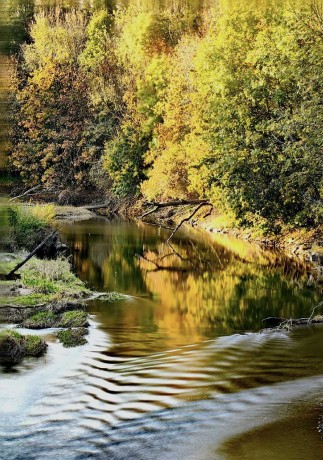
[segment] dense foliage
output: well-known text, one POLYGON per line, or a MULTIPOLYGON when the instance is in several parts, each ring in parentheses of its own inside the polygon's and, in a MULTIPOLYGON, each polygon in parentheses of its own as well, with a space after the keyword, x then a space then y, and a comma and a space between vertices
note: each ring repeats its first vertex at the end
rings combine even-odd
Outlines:
POLYGON ((102 177, 108 192, 121 196, 141 194, 150 199, 191 198, 209 198, 220 211, 233 213, 240 224, 278 231, 281 225, 314 226, 322 220, 322 171, 323 84, 321 76, 323 68, 323 12, 318 3, 296 8, 292 6, 275 6, 275 2, 264 2, 266 6, 256 8, 249 2, 238 8, 229 8, 226 2, 214 9, 195 4, 195 9, 185 2, 166 2, 164 9, 141 2, 130 2, 126 8, 107 8, 94 11, 53 10, 37 13, 30 27, 30 44, 23 45, 16 63, 14 111, 17 121, 14 135, 13 164, 28 185, 43 183, 58 190, 71 187, 84 189, 102 184, 102 177))

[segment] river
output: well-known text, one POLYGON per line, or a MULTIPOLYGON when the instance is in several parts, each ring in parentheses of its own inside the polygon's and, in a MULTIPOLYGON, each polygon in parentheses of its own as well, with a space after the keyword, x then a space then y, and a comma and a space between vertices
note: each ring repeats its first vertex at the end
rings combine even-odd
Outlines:
POLYGON ((283 255, 263 250, 253 244, 219 236, 207 236, 197 231, 183 231, 175 236, 171 247, 166 244, 164 232, 143 224, 97 219, 86 222, 60 224, 61 238, 69 244, 76 273, 92 288, 101 291, 119 291, 128 295, 127 299, 113 303, 94 301, 88 306, 91 317, 89 344, 75 349, 65 349, 57 343, 51 331, 43 332, 50 344, 47 357, 27 360, 10 372, 0 371, 0 419, 1 459, 85 459, 90 458, 107 459, 279 459, 290 460, 317 459, 323 451, 323 445, 318 428, 323 414, 322 405, 323 365, 322 361, 323 326, 302 327, 290 333, 259 333, 263 318, 270 315, 287 316, 308 316, 320 293, 307 285, 307 278, 300 264, 287 260, 283 255))
MULTIPOLYGON (((316 460, 323 457, 322 433, 323 403, 323 325, 298 328, 290 333, 259 333, 267 316, 307 317, 320 299, 320 291, 310 285, 302 264, 249 243, 221 236, 203 234, 193 230, 178 232, 169 247, 164 231, 137 223, 96 219, 86 222, 59 224, 61 238, 70 246, 72 263, 78 276, 97 291, 117 291, 128 295, 127 299, 113 303, 94 301, 87 306, 92 318, 88 345, 66 350, 57 341, 51 329, 42 332, 49 343, 48 354, 42 358, 26 360, 12 371, 0 369, 0 460, 52 459, 215 460, 316 460)), ((22 18, 49 1, 7 0, 1 3, 1 51, 0 100, 1 154, 6 150, 6 133, 8 129, 7 104, 6 44, 20 38, 22 18)), ((204 2, 192 0, 191 5, 199 5, 204 2)), ((3 154, 0 169, 6 166, 3 154)))

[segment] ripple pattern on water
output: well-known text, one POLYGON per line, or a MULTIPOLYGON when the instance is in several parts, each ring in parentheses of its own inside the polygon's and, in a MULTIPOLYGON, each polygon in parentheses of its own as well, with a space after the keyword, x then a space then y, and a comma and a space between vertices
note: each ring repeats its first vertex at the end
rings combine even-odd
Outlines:
MULTIPOLYGON (((254 334, 225 337, 139 358, 117 358, 108 354, 109 343, 102 332, 95 330, 90 335, 91 340, 85 352, 75 356, 67 355, 64 363, 48 362, 58 374, 46 372, 46 391, 32 397, 29 404, 24 404, 26 394, 21 395, 22 400, 16 409, 21 411, 20 424, 14 427, 9 423, 12 412, 0 420, 0 439, 3 449, 0 458, 20 458, 21 452, 25 452, 28 458, 54 458, 58 452, 64 452, 64 458, 102 458, 108 454, 110 458, 127 458, 128 449, 132 451, 131 458, 149 458, 147 452, 152 441, 156 450, 161 448, 157 440, 163 443, 162 456, 157 458, 171 458, 172 445, 168 445, 167 437, 183 436, 183 432, 206 429, 212 423, 217 427, 231 419, 263 405, 271 396, 274 387, 297 381, 297 377, 315 376, 320 369, 318 360, 305 357, 292 361, 291 357, 299 349, 292 337, 281 335, 273 336, 254 334), (160 439, 166 436, 165 443, 160 439)), ((13 381, 13 390, 18 387, 22 379, 32 373, 28 362, 19 369, 19 374, 13 381)), ((316 386, 315 379, 310 381, 316 386)))

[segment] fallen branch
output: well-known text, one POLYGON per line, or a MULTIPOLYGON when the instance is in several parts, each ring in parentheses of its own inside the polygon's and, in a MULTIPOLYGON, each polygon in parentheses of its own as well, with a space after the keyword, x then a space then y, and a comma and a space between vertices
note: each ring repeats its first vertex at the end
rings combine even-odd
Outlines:
POLYGON ((204 206, 210 203, 201 202, 194 210, 189 216, 181 220, 177 226, 175 228, 167 240, 167 243, 171 240, 174 235, 179 229, 183 224, 183 223, 187 222, 192 219, 197 212, 204 206))
POLYGON ((50 239, 54 237, 57 232, 53 232, 44 239, 29 255, 12 270, 7 275, 3 275, 6 280, 10 280, 15 279, 15 272, 18 270, 28 262, 50 239))
POLYGON ((210 204, 209 200, 204 199, 202 200, 176 200, 165 202, 148 202, 144 203, 144 206, 155 206, 159 208, 169 207, 173 207, 187 205, 191 205, 206 204, 210 204))
POLYGON ((295 318, 297 319, 290 318, 290 319, 279 317, 269 317, 262 320, 265 324, 265 329, 276 330, 280 330, 285 329, 289 331, 292 330, 293 326, 298 325, 305 325, 319 323, 323 323, 323 317, 312 318, 316 309, 323 305, 323 300, 313 309, 311 314, 309 318, 295 318))
POLYGON ((44 187, 43 186, 42 184, 35 186, 29 189, 23 193, 8 200, 8 202, 11 202, 19 198, 21 198, 40 188, 44 187))
POLYGON ((197 205, 193 212, 187 217, 181 220, 178 225, 174 228, 170 228, 158 223, 154 224, 172 231, 172 232, 167 241, 168 244, 174 235, 184 223, 192 219, 197 212, 204 206, 210 206, 210 210, 204 217, 210 214, 214 206, 207 200, 172 200, 174 201, 162 202, 148 202, 143 205, 146 206, 152 206, 152 208, 140 216, 141 220, 146 217, 162 208, 171 207, 186 206, 197 205))
POLYGON ((145 213, 141 216, 140 215, 140 219, 142 219, 147 216, 157 211, 159 208, 158 206, 154 206, 156 207, 152 207, 154 208, 150 210, 145 213))
POLYGON ((162 202, 147 202, 142 205, 146 207, 148 206, 152 206, 152 209, 151 209, 143 214, 140 218, 141 219, 157 211, 162 208, 171 207, 175 207, 189 205, 200 205, 200 204, 212 206, 210 202, 207 200, 172 200, 174 201, 162 202))

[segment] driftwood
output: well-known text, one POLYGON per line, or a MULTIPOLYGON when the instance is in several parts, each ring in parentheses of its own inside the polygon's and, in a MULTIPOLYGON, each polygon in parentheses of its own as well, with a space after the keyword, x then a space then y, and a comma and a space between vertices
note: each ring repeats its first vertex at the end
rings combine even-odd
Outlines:
POLYGON ((14 273, 18 270, 28 262, 39 250, 43 248, 50 239, 54 237, 57 232, 55 231, 48 235, 31 253, 29 253, 27 257, 21 262, 17 265, 16 265, 14 269, 10 271, 11 272, 6 275, 2 275, 5 280, 12 280, 17 278, 16 274, 14 273))

